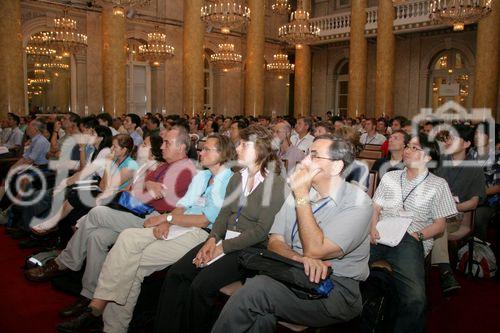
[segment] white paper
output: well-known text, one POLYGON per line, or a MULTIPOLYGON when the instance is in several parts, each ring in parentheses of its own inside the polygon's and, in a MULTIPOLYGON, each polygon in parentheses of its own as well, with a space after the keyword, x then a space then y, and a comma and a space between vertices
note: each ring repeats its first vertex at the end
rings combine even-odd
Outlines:
POLYGON ((169 229, 169 230, 168 234, 166 238, 165 237, 162 239, 166 240, 170 240, 179 237, 188 232, 196 229, 196 227, 186 227, 175 225, 171 225, 169 229))
POLYGON ((0 154, 5 154, 9 152, 9 149, 8 148, 4 146, 0 146, 0 154))
POLYGON ((412 221, 411 218, 402 217, 396 216, 398 217, 389 217, 379 221, 376 226, 377 230, 379 233, 380 238, 377 243, 393 247, 397 246, 401 241, 412 221))

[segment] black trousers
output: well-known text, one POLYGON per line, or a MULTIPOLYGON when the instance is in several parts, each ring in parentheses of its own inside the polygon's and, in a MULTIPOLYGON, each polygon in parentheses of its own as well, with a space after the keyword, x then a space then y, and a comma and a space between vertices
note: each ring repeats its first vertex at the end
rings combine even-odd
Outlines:
POLYGON ((187 332, 191 333, 200 332, 209 332, 219 313, 214 308, 214 302, 219 293, 219 289, 229 284, 245 278, 246 274, 244 269, 239 266, 238 261, 239 251, 227 254, 216 262, 204 268, 198 269, 192 262, 204 243, 194 248, 170 268, 162 286, 155 323, 155 333, 162 333, 187 332))

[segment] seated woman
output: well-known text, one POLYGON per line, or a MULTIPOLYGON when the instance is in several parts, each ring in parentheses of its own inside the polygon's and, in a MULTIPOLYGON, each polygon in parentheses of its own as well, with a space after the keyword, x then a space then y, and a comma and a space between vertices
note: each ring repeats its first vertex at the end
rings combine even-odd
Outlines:
MULTIPOLYGON (((123 207, 111 208, 107 206, 98 206, 91 209, 87 215, 80 219, 79 226, 71 238, 66 247, 54 260, 49 260, 45 266, 33 268, 25 271, 26 279, 33 281, 46 281, 67 271, 80 271, 83 266, 85 271, 82 280, 81 298, 69 308, 61 311, 61 315, 66 317, 74 315, 76 309, 93 297, 101 269, 110 247, 115 243, 120 233, 129 228, 142 228, 144 223, 147 218, 174 210, 179 197, 185 195, 196 171, 194 165, 186 156, 186 152, 189 147, 189 138, 186 129, 175 127, 164 134, 160 153, 166 163, 155 161, 151 166, 138 171, 132 183, 132 189, 128 192, 123 191, 121 195, 127 193, 143 203, 150 205, 153 211, 140 214, 123 207)), ((157 141, 162 139, 153 134, 145 143, 151 142, 151 148, 158 147, 157 141)), ((159 158, 159 152, 152 149, 150 155, 150 160, 159 158)), ((69 323, 60 330, 71 331, 73 321, 69 323)))
POLYGON ((287 188, 284 180, 279 175, 280 169, 277 153, 272 146, 273 134, 270 130, 259 125, 253 125, 241 131, 241 141, 237 148, 238 162, 245 168, 240 172, 235 173, 229 182, 223 206, 214 224, 207 241, 190 250, 186 255, 170 268, 164 283, 160 297, 155 326, 155 332, 208 332, 216 318, 214 311, 214 301, 221 287, 245 278, 245 272, 239 268, 238 257, 241 249, 254 246, 266 246, 267 237, 275 216, 283 204, 287 188))
POLYGON ((172 265, 190 250, 207 239, 211 227, 220 211, 226 191, 227 184, 234 173, 225 165, 235 158, 235 149, 229 138, 218 134, 213 134, 208 137, 206 144, 200 154, 202 167, 207 169, 198 172, 193 179, 185 196, 177 202, 177 207, 170 214, 151 217, 146 220, 143 229, 131 228, 122 232, 108 254, 101 271, 93 299, 89 306, 90 309, 71 322, 60 324, 64 327, 70 326, 74 328, 76 323, 93 323, 99 319, 91 314, 103 314, 105 332, 126 332, 136 304, 144 277, 172 265))
MULTIPOLYGON (((102 155, 94 161, 89 167, 74 175, 64 180, 54 190, 54 196, 60 193, 69 186, 74 184, 78 181, 87 178, 95 173, 100 169, 104 170, 99 184, 100 194, 98 190, 91 190, 91 194, 97 195, 96 200, 109 197, 113 195, 117 192, 125 189, 129 186, 130 181, 138 167, 137 163, 130 155, 133 148, 133 142, 129 135, 118 135, 112 138, 112 146, 110 150, 101 148, 102 155), (102 157, 107 155, 107 159, 102 157)), ((33 225, 32 232, 39 234, 45 234, 55 227, 60 221, 71 213, 75 208, 79 211, 71 216, 75 221, 86 214, 95 204, 95 202, 86 202, 89 198, 89 196, 80 195, 80 191, 91 188, 86 186, 77 191, 72 191, 71 195, 64 202, 59 210, 51 217, 42 223, 33 225)), ((107 136, 107 134, 103 134, 105 130, 100 128, 99 131, 102 135, 107 136)), ((101 140, 99 144, 105 141, 101 140)), ((55 200, 56 205, 57 207, 57 200, 55 200)))

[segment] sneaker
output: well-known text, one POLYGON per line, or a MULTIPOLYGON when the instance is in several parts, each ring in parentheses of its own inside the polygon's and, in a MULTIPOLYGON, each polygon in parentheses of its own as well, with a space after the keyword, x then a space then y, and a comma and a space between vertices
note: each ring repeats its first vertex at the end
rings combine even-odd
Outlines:
POLYGON ((461 287, 451 271, 446 271, 440 275, 440 282, 442 291, 445 296, 448 296, 454 292, 459 290, 461 287))
POLYGON ((102 328, 103 324, 102 320, 102 316, 93 316, 91 307, 87 307, 81 315, 71 320, 62 323, 56 326, 59 332, 69 333, 78 332, 86 330, 93 330, 102 328))

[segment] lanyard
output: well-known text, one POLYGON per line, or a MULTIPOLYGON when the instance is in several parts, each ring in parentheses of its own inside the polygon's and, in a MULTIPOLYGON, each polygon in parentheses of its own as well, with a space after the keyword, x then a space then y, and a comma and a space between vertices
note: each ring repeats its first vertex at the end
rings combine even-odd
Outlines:
MULTIPOLYGON (((298 232, 298 220, 297 218, 292 228, 291 237, 291 244, 293 250, 293 243, 296 236, 298 232)), ((315 214, 324 207, 328 204, 331 199, 332 198, 329 198, 315 210, 313 211, 313 215, 315 214)))
POLYGON ((368 137, 368 133, 367 136, 366 136, 364 145, 367 146, 365 145, 369 144, 375 139, 376 135, 376 134, 371 138, 369 142, 367 142, 368 137))
POLYGON ((430 173, 431 172, 427 172, 426 176, 415 186, 412 188, 406 196, 407 197, 403 197, 403 182, 402 184, 403 178, 403 173, 401 173, 400 181, 401 187, 401 194, 403 206, 403 210, 405 202, 415 189, 420 185, 426 180, 430 173))

